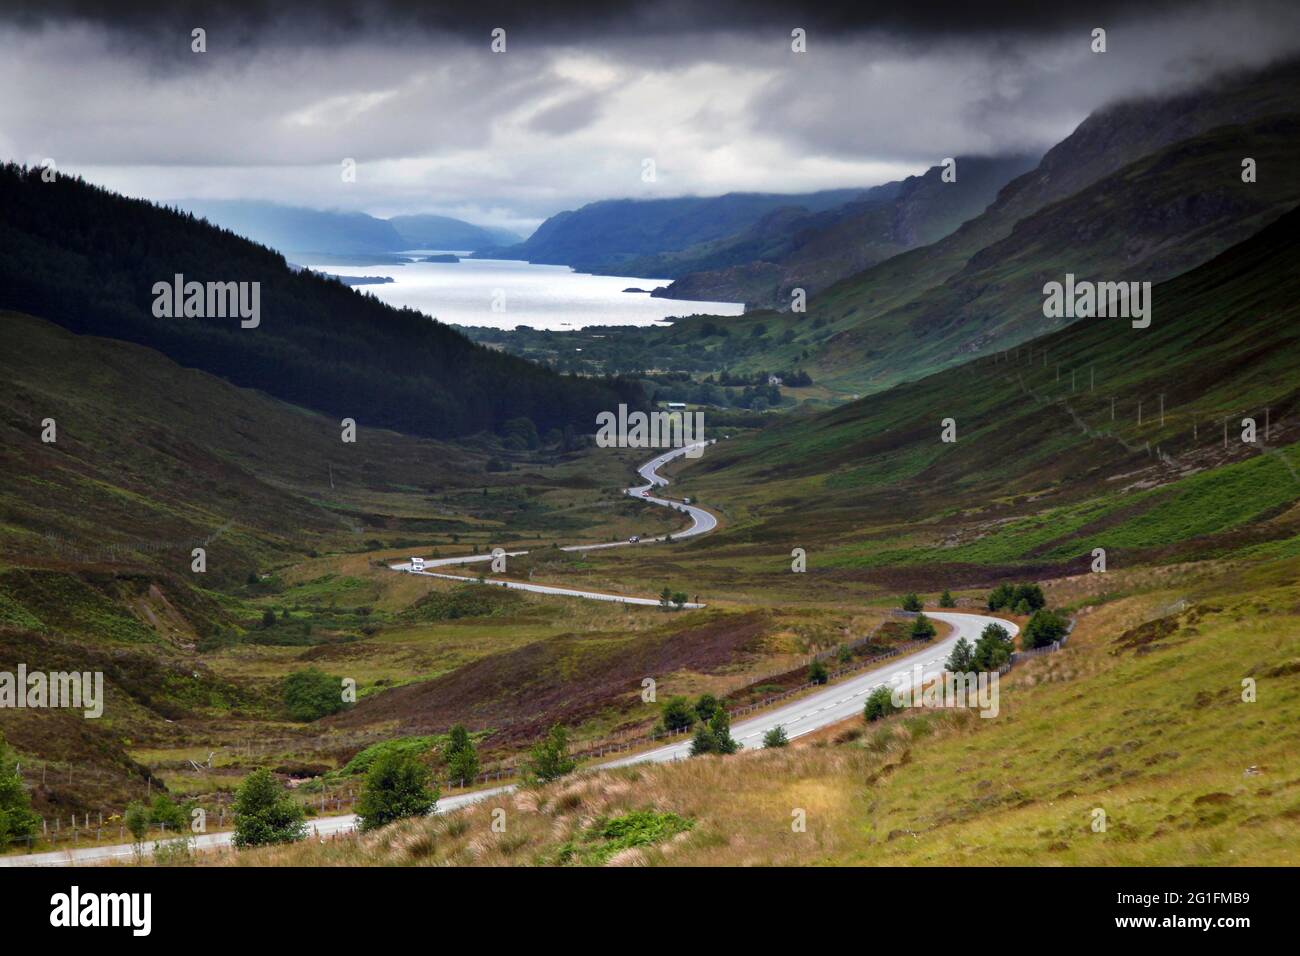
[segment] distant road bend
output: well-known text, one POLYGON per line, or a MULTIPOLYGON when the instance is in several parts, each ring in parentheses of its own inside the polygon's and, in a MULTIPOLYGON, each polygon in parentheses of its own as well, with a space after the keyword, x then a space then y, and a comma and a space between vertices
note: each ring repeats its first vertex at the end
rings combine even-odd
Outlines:
MULTIPOLYGON (((657 472, 663 465, 696 449, 702 450, 712 441, 701 441, 666 451, 639 468, 638 473, 647 483, 626 489, 625 494, 638 500, 674 509, 689 516, 693 523, 684 530, 656 537, 563 547, 564 552, 581 552, 684 539, 709 533, 717 527, 717 519, 712 513, 698 506, 651 495, 652 490, 669 484, 669 480, 657 472)), ((491 580, 484 583, 530 592, 646 606, 660 605, 660 598, 625 596, 611 593, 506 580, 491 580)), ((491 561, 495 555, 490 553, 438 559, 425 559, 422 570, 413 569, 411 560, 389 565, 391 570, 463 582, 474 580, 463 575, 427 570, 431 568, 491 561)), ((527 550, 504 552, 505 558, 529 554, 527 550)), ((702 608, 704 604, 687 602, 683 608, 702 608)))
MULTIPOLYGON (((964 638, 973 644, 986 624, 999 623, 1013 636, 1020 630, 1013 622, 980 614, 934 611, 927 616, 950 625, 953 631, 943 640, 819 690, 732 726, 732 735, 744 749, 761 749, 764 734, 780 724, 791 740, 862 713, 866 697, 879 686, 903 686, 911 680, 915 689, 944 672, 944 663, 959 639, 964 638)), ((716 518, 704 509, 648 495, 649 491, 669 483, 656 472, 658 468, 687 450, 683 448, 660 455, 638 470, 648 484, 628 489, 627 494, 661 505, 684 508, 694 521, 690 530, 673 534, 673 540, 709 532, 716 527, 716 518)), ((0 856, 0 866, 56 866, 129 859, 136 851, 127 844, 16 856, 0 856)), ((688 758, 691 740, 685 740, 594 765, 590 769, 605 769, 646 762, 667 762, 688 758)), ((440 798, 435 812, 443 813, 510 792, 514 784, 440 798)), ((322 839, 357 828, 358 817, 351 814, 311 819, 310 838, 322 839)), ((657 600, 628 598, 606 594, 507 582, 528 590, 642 604, 658 604, 657 600)), ((194 837, 197 851, 229 846, 234 835, 228 831, 194 837)), ((491 560, 490 554, 425 562, 427 567, 491 560)), ((616 546, 630 542, 618 542, 610 544, 575 546, 565 550, 583 550, 616 546)), ((426 571, 413 573, 467 580, 460 576, 426 571)), ((390 566, 409 573, 410 562, 390 566)))

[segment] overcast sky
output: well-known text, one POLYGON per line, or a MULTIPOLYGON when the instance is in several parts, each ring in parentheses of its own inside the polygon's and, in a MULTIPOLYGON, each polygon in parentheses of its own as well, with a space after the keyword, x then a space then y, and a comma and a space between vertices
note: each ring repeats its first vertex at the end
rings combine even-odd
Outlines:
POLYGON ((636 4, 634 15, 591 14, 575 3, 522 5, 516 11, 476 4, 472 17, 398 3, 315 3, 310 16, 284 15, 285 3, 237 11, 231 4, 118 2, 107 15, 96 3, 46 1, 29 14, 0 12, 0 158, 35 164, 51 157, 59 168, 131 195, 163 200, 192 197, 261 199, 374 213, 437 212, 526 231, 552 213, 600 198, 722 193, 733 190, 788 192, 875 184, 921 171, 948 156, 1046 150, 1095 108, 1117 98, 1183 88, 1227 67, 1262 65, 1300 47, 1300 4, 1282 2, 1142 4, 1142 14, 1108 2, 1081 16, 1049 3, 855 4, 855 13, 804 15, 778 4, 752 3, 697 14, 703 3, 636 4), (1107 28, 1107 53, 1090 52, 1092 27, 1107 28), (506 53, 491 53, 489 29, 506 28, 506 53), (191 53, 191 28, 207 30, 207 53, 191 53), (807 53, 792 53, 790 30, 807 29, 807 53), (347 157, 357 161, 356 182, 344 182, 339 169, 347 157), (656 162, 656 182, 641 180, 646 158, 656 162))

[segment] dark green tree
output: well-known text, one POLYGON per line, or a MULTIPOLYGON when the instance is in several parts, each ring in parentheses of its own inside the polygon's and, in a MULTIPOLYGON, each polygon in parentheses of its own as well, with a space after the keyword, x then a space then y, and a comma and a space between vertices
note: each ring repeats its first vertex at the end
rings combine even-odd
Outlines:
POLYGON ((821 660, 817 658, 813 658, 808 667, 807 675, 809 682, 819 685, 827 683, 829 676, 827 669, 821 660))
POLYGON ((1041 608, 1033 613, 1025 629, 1024 644, 1030 648, 1037 648, 1049 645, 1065 636, 1068 626, 1068 622, 1064 617, 1053 611, 1041 608))
POLYGON ((30 798, 24 786, 19 772, 17 756, 0 734, 0 848, 5 848, 10 841, 31 839, 41 826, 39 817, 31 808, 30 798))
POLYGON ((936 629, 932 621, 922 613, 919 613, 913 622, 910 632, 910 636, 912 640, 930 640, 936 635, 936 629))
POLYGON ((954 673, 966 673, 974 670, 974 647, 965 637, 959 637, 950 655, 945 663, 946 669, 954 673))
POLYGON ((694 706, 695 715, 702 721, 706 722, 712 719, 720 705, 716 697, 711 694, 705 693, 698 698, 694 706))
POLYGON ((909 593, 904 598, 901 605, 903 610, 911 612, 918 612, 922 610, 923 604, 919 597, 916 593, 909 593))
POLYGON ((949 590, 945 589, 942 594, 939 600, 939 606, 943 608, 954 608, 957 606, 956 601, 949 590))
POLYGON ((696 714, 685 696, 675 696, 668 699, 663 706, 661 720, 664 729, 670 732, 680 732, 688 730, 695 724, 696 714))
POLYGON ((361 831, 368 831, 400 819, 423 816, 432 813, 439 795, 431 786, 431 771, 409 753, 390 751, 381 755, 370 767, 357 806, 361 831))
POLYGON ((764 748, 778 748, 787 746, 788 742, 788 737, 783 726, 778 724, 767 732, 764 736, 764 748))
POLYGON ((305 811, 280 784, 267 768, 260 768, 249 775, 238 789, 234 805, 235 826, 234 845, 238 848, 299 841, 306 836, 305 811))
POLYGON ((457 724, 451 728, 445 758, 449 780, 455 782, 472 783, 479 773, 480 763, 476 749, 467 730, 463 725, 457 724))

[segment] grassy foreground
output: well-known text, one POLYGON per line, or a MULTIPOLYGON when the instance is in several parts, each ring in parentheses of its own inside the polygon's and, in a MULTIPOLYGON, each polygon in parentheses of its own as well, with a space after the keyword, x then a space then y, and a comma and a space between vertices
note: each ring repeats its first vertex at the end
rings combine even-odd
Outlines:
POLYGON ((203 858, 203 862, 230 865, 539 865, 594 864, 751 865, 838 864, 1295 865, 1300 859, 1300 769, 1295 762, 1300 729, 1300 560, 1246 567, 1172 570, 1131 597, 1109 600, 1102 574, 1059 583, 1058 599, 1075 599, 1080 621, 1068 648, 1018 667, 1003 681, 1000 716, 986 720, 964 711, 911 712, 871 727, 852 721, 781 750, 590 774, 496 798, 443 817, 404 822, 366 835, 203 858), (1255 702, 1242 700, 1245 679, 1254 680, 1255 702), (793 828, 799 810, 807 820, 804 833, 793 828))

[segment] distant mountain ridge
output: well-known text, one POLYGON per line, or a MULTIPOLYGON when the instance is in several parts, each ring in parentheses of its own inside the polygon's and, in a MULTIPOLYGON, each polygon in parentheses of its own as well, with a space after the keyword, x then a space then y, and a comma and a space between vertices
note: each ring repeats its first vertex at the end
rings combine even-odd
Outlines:
POLYGON ((660 277, 649 273, 626 273, 627 264, 637 262, 644 257, 680 251, 702 243, 720 240, 742 232, 777 211, 794 207, 809 213, 820 212, 872 194, 872 189, 839 189, 800 195, 749 193, 730 193, 715 197, 681 197, 665 199, 619 199, 599 201, 551 216, 523 243, 486 251, 479 254, 551 265, 568 265, 579 271, 660 277))
POLYGON ((1018 155, 1002 157, 956 157, 955 181, 942 182, 944 167, 936 165, 923 174, 878 187, 851 203, 818 213, 798 214, 790 209, 775 212, 749 229, 711 248, 692 248, 681 253, 635 263, 632 268, 679 278, 667 287, 654 291, 656 296, 676 299, 742 301, 750 308, 790 308, 790 290, 801 287, 809 295, 905 250, 937 241, 984 211, 1008 182, 1037 165, 1037 155, 1018 155))
POLYGON ((301 257, 302 252, 341 255, 387 254, 412 249, 441 249, 471 251, 517 241, 519 237, 507 230, 478 226, 455 218, 429 214, 404 215, 381 219, 364 213, 313 209, 255 200, 194 200, 177 202, 180 208, 214 224, 291 256, 301 257))

